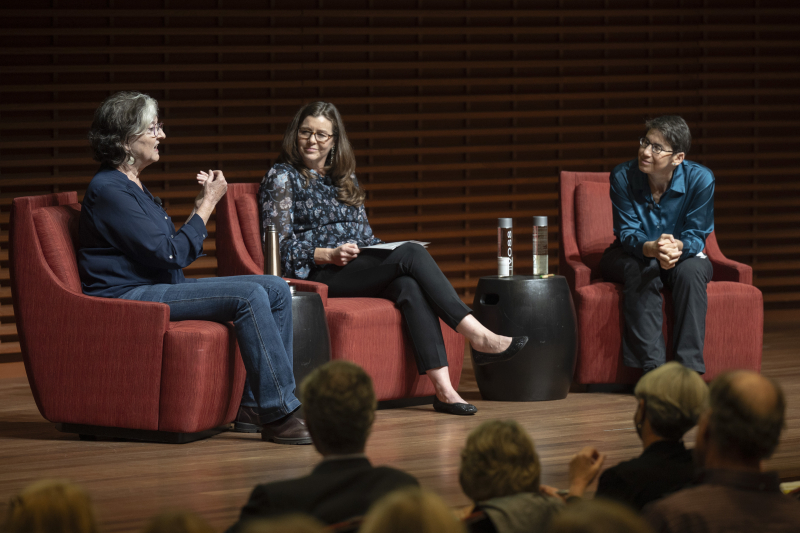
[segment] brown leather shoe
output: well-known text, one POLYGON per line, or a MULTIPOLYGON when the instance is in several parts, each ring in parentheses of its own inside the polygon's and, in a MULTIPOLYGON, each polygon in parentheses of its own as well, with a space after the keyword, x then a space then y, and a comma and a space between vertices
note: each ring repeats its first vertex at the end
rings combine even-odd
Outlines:
POLYGON ((252 407, 240 406, 231 430, 234 432, 247 433, 256 433, 260 431, 262 427, 258 415, 256 408, 252 407))
POLYGON ((271 441, 280 444, 313 444, 304 420, 297 418, 294 414, 290 414, 276 421, 262 425, 261 434, 262 441, 271 441))

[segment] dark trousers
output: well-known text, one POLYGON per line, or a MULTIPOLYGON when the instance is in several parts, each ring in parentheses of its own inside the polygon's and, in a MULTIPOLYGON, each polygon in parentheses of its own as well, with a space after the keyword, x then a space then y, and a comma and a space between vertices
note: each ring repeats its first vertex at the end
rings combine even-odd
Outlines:
POLYGON ((425 248, 417 244, 407 243, 392 251, 363 249, 357 258, 343 267, 330 265, 313 273, 308 279, 329 285, 329 297, 378 297, 390 300, 399 308, 406 323, 409 335, 413 344, 419 373, 448 365, 439 317, 453 329, 472 311, 460 299, 450 283, 425 248))
POLYGON ((703 353, 707 304, 706 286, 711 279, 713 271, 710 261, 702 255, 680 260, 673 269, 663 270, 655 258, 640 259, 625 252, 617 240, 604 253, 598 268, 604 280, 623 284, 623 311, 625 322, 625 329, 623 337, 623 362, 626 366, 650 370, 666 363, 666 350, 662 330, 662 297, 660 291, 665 286, 672 291, 675 314, 673 340, 674 359, 689 368, 701 373, 705 372, 703 353))

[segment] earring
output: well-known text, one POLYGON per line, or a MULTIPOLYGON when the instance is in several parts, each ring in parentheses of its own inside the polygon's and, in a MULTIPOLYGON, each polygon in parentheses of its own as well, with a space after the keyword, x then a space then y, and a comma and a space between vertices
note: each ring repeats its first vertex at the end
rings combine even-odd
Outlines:
POLYGON ((129 165, 133 165, 135 162, 135 160, 133 156, 131 154, 127 160, 127 164, 129 165))
POLYGON ((336 145, 333 145, 331 151, 331 159, 335 155, 336 145))

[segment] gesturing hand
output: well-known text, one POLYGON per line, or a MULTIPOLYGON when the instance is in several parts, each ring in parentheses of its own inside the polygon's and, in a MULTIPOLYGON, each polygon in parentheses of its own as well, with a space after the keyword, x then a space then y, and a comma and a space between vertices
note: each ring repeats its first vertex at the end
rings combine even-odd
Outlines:
POLYGON ((582 449, 571 460, 569 467, 570 495, 578 496, 582 496, 587 486, 592 483, 597 476, 604 461, 606 456, 593 447, 589 446, 582 449))
POLYGON ((209 201, 213 207, 218 203, 225 194, 227 190, 227 183, 221 170, 209 170, 207 174, 202 170, 197 176, 197 180, 204 188, 195 200, 197 208, 205 200, 209 201))
POLYGON ((339 266, 343 266, 358 257, 360 250, 356 244, 352 243, 345 243, 332 250, 330 256, 330 262, 339 266))

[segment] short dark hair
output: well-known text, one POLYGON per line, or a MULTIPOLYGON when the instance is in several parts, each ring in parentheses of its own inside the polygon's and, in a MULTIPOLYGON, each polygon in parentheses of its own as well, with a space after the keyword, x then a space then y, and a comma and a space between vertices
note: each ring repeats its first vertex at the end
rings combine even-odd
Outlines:
POLYGON ((646 132, 654 129, 658 131, 670 145, 674 153, 682 152, 688 155, 691 145, 691 134, 688 125, 682 117, 675 115, 666 115, 645 121, 646 132))
POLYGON ((304 379, 301 385, 301 395, 307 424, 315 445, 320 452, 339 454, 363 453, 373 421, 377 403, 371 378, 362 368, 355 364, 344 361, 332 361, 316 369, 304 379))
POLYGON ((758 460, 769 458, 777 447, 785 419, 785 399, 782 390, 773 380, 764 377, 772 386, 775 392, 775 404, 765 413, 761 413, 750 404, 735 383, 739 371, 730 371, 719 375, 710 385, 710 404, 709 427, 710 436, 719 446, 743 459, 758 460))
POLYGON ((144 133, 158 115, 158 102, 148 95, 142 93, 122 91, 114 94, 109 97, 96 109, 91 127, 88 135, 95 160, 105 167, 116 168, 128 159, 130 155, 125 147, 136 136, 144 133))

